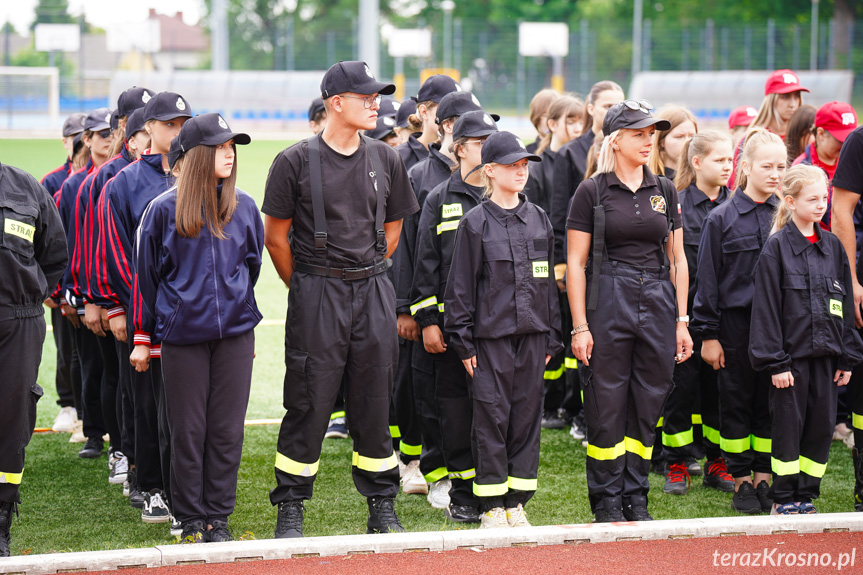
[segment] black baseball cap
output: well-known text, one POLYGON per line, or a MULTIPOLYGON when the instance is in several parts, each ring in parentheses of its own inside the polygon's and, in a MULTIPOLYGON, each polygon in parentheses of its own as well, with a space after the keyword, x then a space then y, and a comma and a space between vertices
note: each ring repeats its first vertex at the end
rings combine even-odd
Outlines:
POLYGON ((314 119, 316 115, 325 110, 325 107, 322 98, 315 98, 312 102, 309 108, 308 113, 308 118, 310 121, 314 119))
POLYGON ((236 145, 245 145, 250 143, 251 139, 248 134, 232 132, 223 117, 218 113, 206 113, 191 118, 184 123, 178 135, 172 142, 172 148, 175 139, 177 143, 177 147, 169 151, 169 163, 173 166, 177 159, 191 149, 200 145, 215 146, 233 139, 236 145), (173 159, 170 154, 177 154, 173 159))
POLYGON ((602 128, 603 134, 607 136, 620 129, 639 129, 654 125, 658 130, 668 130, 672 127, 669 121, 654 117, 651 113, 652 105, 645 100, 626 100, 611 107, 606 114, 602 128))
MULTIPOLYGON (((461 91, 448 93, 440 100, 439 105, 436 111, 436 123, 440 124, 443 121, 449 118, 460 116, 467 112, 473 111, 482 110, 481 104, 473 93, 461 91)), ((495 122, 500 120, 500 116, 496 114, 489 114, 495 122)))
POLYGON ((118 98, 118 103, 117 112, 120 117, 126 116, 127 118, 135 109, 142 108, 156 95, 154 91, 141 87, 134 86, 122 92, 118 98))
POLYGON ((145 121, 144 118, 144 111, 142 107, 133 111, 128 117, 126 123, 126 141, 133 136, 139 131, 144 130, 145 121))
POLYGON ((488 136, 499 131, 494 120, 491 115, 481 110, 476 110, 467 112, 460 116, 456 121, 453 128, 453 139, 455 140, 464 137, 477 137, 488 136))
POLYGON ((429 77, 422 85, 417 95, 414 99, 417 102, 433 101, 438 104, 444 96, 453 92, 461 92, 463 88, 452 78, 442 74, 437 74, 429 77))
POLYGON ((108 108, 98 108, 93 110, 89 113, 84 121, 84 130, 87 130, 97 132, 111 128, 111 119, 112 111, 108 108))
POLYGON ((540 156, 528 152, 525 145, 522 140, 510 132, 502 131, 490 135, 485 141, 482 147, 481 158, 483 164, 495 163, 505 165, 511 165, 525 158, 531 161, 541 161, 540 156))
POLYGON ((158 93, 149 100, 144 108, 144 117, 145 121, 154 120, 165 121, 181 117, 192 118, 192 112, 191 107, 188 103, 182 96, 176 93, 167 91, 158 93))
POLYGON ((84 122, 88 114, 79 112, 80 113, 74 113, 70 115, 65 119, 62 130, 62 136, 65 137, 74 136, 84 131, 84 122))
POLYGON ((393 134, 396 127, 396 122, 394 118, 390 116, 379 116, 377 120, 376 127, 372 130, 366 132, 367 136, 376 140, 382 140, 391 133, 393 134))
POLYGON ((323 78, 320 86, 322 99, 327 99, 332 96, 348 92, 366 95, 378 94, 385 95, 392 95, 395 91, 395 85, 382 83, 377 80, 368 65, 361 61, 340 61, 329 68, 323 78))
POLYGON ((396 125, 402 128, 407 128, 409 124, 408 120, 409 116, 416 113, 416 102, 411 98, 401 101, 396 117, 396 125))
POLYGON ((119 128, 119 115, 118 110, 114 109, 111 115, 110 124, 111 131, 116 130, 119 128))
POLYGON ((385 116, 393 118, 396 118, 398 111, 401 107, 401 103, 390 97, 382 97, 378 112, 378 117, 385 116))

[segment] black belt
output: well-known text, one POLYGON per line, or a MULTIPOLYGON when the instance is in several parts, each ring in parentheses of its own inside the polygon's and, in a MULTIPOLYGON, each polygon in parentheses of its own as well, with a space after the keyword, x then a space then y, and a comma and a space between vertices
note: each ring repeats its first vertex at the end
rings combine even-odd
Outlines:
POLYGON ((338 278, 347 281, 363 279, 386 272, 392 265, 392 259, 387 259, 365 267, 345 268, 337 268, 317 265, 294 261, 294 267, 295 271, 326 277, 338 278))

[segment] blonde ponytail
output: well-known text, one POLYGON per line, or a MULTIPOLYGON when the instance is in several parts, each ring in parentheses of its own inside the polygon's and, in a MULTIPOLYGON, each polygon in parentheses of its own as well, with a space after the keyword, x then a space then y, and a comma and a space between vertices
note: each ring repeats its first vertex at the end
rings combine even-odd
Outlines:
POLYGON ((597 161, 595 174, 611 173, 615 171, 616 165, 616 159, 613 147, 614 143, 620 135, 620 129, 603 138, 601 147, 597 161))

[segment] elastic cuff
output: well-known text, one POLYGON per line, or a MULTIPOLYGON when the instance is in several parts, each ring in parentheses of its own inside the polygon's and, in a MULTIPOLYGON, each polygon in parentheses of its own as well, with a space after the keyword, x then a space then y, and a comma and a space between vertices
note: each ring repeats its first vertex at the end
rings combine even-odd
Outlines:
POLYGON ((764 370, 770 375, 774 375, 782 373, 791 371, 791 367, 790 363, 783 363, 769 367, 764 370))
POLYGON ((421 316, 414 316, 414 320, 418 323, 418 325, 422 328, 428 327, 433 325, 437 325, 441 327, 439 320, 439 318, 432 317, 426 313, 421 316))
POLYGON ((117 317, 122 315, 126 315, 126 309, 122 306, 116 306, 114 307, 108 308, 107 312, 107 316, 110 320, 110 318, 117 317))
POLYGON ((153 358, 160 358, 161 344, 155 344, 150 346, 150 357, 153 358))
POLYGON ((134 345, 151 345, 151 341, 150 334, 146 332, 136 330, 133 334, 133 341, 134 345))

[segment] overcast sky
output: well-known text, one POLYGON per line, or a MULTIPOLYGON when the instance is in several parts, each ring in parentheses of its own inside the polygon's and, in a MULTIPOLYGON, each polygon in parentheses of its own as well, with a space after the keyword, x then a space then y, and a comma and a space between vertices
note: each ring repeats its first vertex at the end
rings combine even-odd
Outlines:
MULTIPOLYGON (((173 15, 180 9, 183 13, 184 21, 188 24, 195 24, 201 18, 203 0, 69 0, 69 12, 74 15, 80 15, 83 11, 88 22, 103 29, 113 24, 128 22, 139 22, 146 19, 149 8, 156 8, 159 13, 173 15)), ((9 0, 2 2, 3 6, 0 10, 0 19, 11 22, 19 32, 26 32, 35 17, 34 11, 38 0, 9 0)))

